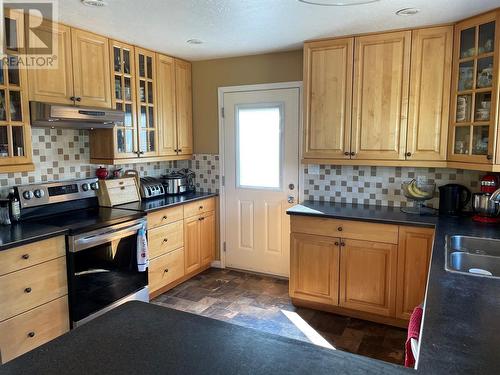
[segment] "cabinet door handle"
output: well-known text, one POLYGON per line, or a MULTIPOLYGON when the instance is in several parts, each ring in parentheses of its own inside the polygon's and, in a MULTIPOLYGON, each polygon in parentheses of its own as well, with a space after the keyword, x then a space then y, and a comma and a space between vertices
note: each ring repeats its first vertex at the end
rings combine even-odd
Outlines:
POLYGON ((79 102, 81 101, 81 97, 76 97, 76 101, 79 102))
POLYGON ((337 241, 333 244, 335 244, 335 246, 339 246, 339 242, 337 241))
POLYGON ((69 99, 74 102, 76 99, 76 97, 75 96, 71 96, 69 99))
POLYGON ((345 244, 346 243, 342 242, 340 244, 341 247, 345 246, 345 244))
POLYGON ((28 287, 24 289, 24 292, 27 293, 31 293, 32 289, 31 287, 28 287))
POLYGON ((493 156, 491 155, 487 155, 487 160, 492 160, 493 158, 493 156))
POLYGON ((162 218, 162 220, 167 220, 168 216, 167 218, 167 215, 164 215, 162 218))
POLYGON ((168 238, 164 238, 163 241, 164 243, 168 242, 168 238))
POLYGON ((182 149, 178 149, 177 152, 181 153, 182 151, 182 149))
POLYGON ((199 206, 199 210, 202 210, 203 208, 203 206, 199 206))
POLYGON ((164 273, 168 273, 169 271, 168 267, 167 269, 164 270, 164 273))
POLYGON ((22 259, 26 260, 29 259, 30 255, 28 254, 23 254, 22 257, 22 259))
POLYGON ((32 331, 28 333, 27 336, 31 338, 33 338, 35 336, 35 332, 32 331))
POLYGON ((354 152, 350 152, 350 156, 354 156, 357 154, 354 152))
POLYGON ((343 229, 340 225, 337 229, 338 231, 342 231, 343 229))
POLYGON ((408 157, 411 157, 412 153, 411 152, 407 152, 405 155, 408 157))

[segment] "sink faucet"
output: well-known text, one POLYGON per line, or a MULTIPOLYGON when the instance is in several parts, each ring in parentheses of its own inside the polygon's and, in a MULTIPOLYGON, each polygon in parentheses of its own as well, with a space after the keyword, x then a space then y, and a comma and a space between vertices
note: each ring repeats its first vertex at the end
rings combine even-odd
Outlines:
POLYGON ((498 189, 492 193, 492 194, 489 198, 490 201, 500 202, 500 188, 498 189))

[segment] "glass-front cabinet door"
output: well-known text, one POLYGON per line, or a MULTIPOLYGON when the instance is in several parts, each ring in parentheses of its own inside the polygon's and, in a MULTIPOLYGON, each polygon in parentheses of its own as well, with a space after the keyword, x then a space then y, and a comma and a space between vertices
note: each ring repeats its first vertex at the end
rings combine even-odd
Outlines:
POLYGON ((130 158, 137 157, 139 153, 137 127, 137 109, 135 104, 136 88, 135 64, 134 47, 120 42, 112 41, 111 46, 113 87, 112 100, 112 104, 115 109, 123 111, 125 115, 124 123, 119 123, 115 128, 115 150, 117 158, 130 158))
POLYGON ((139 140, 139 154, 141 157, 157 155, 157 132, 156 107, 157 103, 156 92, 156 83, 155 79, 156 75, 155 56, 154 52, 136 48, 137 103, 139 140))
POLYGON ((4 54, 0 63, 0 170, 19 171, 32 169, 31 131, 29 123, 29 116, 27 92, 27 71, 22 67, 23 41, 24 29, 23 14, 14 10, 5 9, 4 14, 4 54), (26 169, 20 166, 27 165, 26 169), (7 168, 12 165, 12 169, 7 168))
POLYGON ((455 36, 454 77, 452 89, 453 97, 450 125, 449 160, 458 161, 490 164, 494 162, 495 156, 496 130, 497 120, 496 116, 498 83, 498 28, 497 13, 493 12, 461 23, 456 26, 455 36))

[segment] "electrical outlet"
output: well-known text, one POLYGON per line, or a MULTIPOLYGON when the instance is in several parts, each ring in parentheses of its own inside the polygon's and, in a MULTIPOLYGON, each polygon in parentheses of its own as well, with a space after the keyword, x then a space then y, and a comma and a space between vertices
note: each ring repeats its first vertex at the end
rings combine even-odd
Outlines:
POLYGON ((308 174, 319 175, 320 171, 319 165, 317 164, 308 164, 308 174))

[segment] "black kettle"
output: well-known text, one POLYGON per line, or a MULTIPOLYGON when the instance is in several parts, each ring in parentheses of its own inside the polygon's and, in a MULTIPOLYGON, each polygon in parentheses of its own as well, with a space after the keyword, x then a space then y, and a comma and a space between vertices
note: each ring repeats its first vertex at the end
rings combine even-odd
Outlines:
POLYGON ((463 185, 455 184, 448 184, 439 187, 440 194, 439 195, 439 211, 440 215, 444 215, 453 216, 459 215, 470 200, 472 195, 471 191, 463 185))

